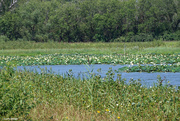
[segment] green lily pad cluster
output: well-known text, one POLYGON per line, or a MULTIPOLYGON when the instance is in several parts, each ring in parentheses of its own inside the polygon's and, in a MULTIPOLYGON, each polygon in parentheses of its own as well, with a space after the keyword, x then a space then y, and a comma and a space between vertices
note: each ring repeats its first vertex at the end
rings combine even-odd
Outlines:
POLYGON ((118 72, 120 71, 129 72, 150 72, 148 73, 153 72, 180 72, 180 67, 179 62, 178 64, 174 64, 170 65, 172 64, 168 65, 167 64, 163 65, 151 65, 141 66, 143 65, 136 66, 126 67, 120 68, 119 67, 118 72))
POLYGON ((47 55, 27 56, 0 56, 0 66, 5 65, 7 64, 5 63, 10 63, 16 65, 16 66, 35 65, 64 65, 71 64, 69 65, 82 64, 132 64, 130 65, 137 64, 172 64, 180 62, 180 54, 129 54, 125 55, 121 54, 115 54, 107 55, 101 54, 97 55, 93 54, 86 55, 88 54, 49 54, 47 55))

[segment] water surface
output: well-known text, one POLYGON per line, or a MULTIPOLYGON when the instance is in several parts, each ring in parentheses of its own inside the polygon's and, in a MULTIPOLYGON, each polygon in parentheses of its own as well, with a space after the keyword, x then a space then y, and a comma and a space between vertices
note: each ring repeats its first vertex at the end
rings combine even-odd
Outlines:
MULTIPOLYGON (((107 75, 106 74, 110 69, 111 67, 112 71, 114 71, 125 66, 131 66, 129 65, 116 65, 100 64, 97 64, 93 65, 51 65, 33 66, 28 66, 22 67, 24 66, 18 66, 17 69, 20 70, 24 70, 24 69, 32 71, 36 71, 39 73, 40 73, 42 69, 47 70, 47 72, 55 74, 65 75, 70 73, 69 70, 72 70, 71 74, 73 74, 73 76, 78 78, 79 77, 87 76, 89 73, 99 75, 103 78, 107 75)), ((115 71, 114 80, 117 78, 117 74, 121 74, 122 79, 125 78, 126 78, 127 82, 131 79, 137 80, 140 79, 143 86, 144 85, 149 86, 153 86, 154 83, 157 83, 157 76, 160 75, 162 80, 164 80, 163 83, 164 84, 170 81, 170 83, 168 84, 173 85, 180 86, 180 73, 165 72, 156 72, 152 73, 142 72, 132 72, 128 73, 124 72, 120 72, 116 73, 115 71)))

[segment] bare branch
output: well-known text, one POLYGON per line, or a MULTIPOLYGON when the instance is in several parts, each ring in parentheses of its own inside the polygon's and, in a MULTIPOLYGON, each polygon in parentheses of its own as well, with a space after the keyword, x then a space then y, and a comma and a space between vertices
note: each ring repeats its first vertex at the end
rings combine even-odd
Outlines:
POLYGON ((9 7, 10 10, 15 4, 16 2, 17 4, 17 0, 13 0, 13 2, 9 7))

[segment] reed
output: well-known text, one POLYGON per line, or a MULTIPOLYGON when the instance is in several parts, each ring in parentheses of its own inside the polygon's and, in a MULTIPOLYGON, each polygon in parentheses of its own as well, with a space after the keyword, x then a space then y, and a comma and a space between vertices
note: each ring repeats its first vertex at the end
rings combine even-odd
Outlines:
MULTIPOLYGON (((166 85, 153 86, 149 88, 141 85, 140 80, 132 80, 128 83, 120 77, 115 81, 112 79, 114 74, 110 69, 104 79, 99 78, 99 77, 92 74, 89 78, 85 79, 76 79, 70 74, 65 77, 58 75, 49 74, 44 71, 40 74, 27 71, 14 71, 10 65, 3 68, 0 72, 0 111, 1 109, 0 115, 1 119, 13 117, 14 118, 18 118, 20 120, 180 120, 180 91, 171 86, 166 85)), ((157 85, 159 84, 159 77, 157 80, 157 85)))

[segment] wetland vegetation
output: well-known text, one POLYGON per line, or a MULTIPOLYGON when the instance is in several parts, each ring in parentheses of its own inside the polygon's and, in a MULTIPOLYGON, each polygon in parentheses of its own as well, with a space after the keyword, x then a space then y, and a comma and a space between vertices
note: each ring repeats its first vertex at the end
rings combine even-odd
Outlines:
POLYGON ((57 75, 43 71, 39 73, 27 70, 21 71, 15 71, 15 67, 19 66, 36 65, 51 65, 110 64, 121 64, 138 65, 122 68, 116 71, 135 72, 180 72, 180 8, 179 10, 180 2, 177 0, 21 0, 15 1, 1 0, 0 3, 0 120, 16 119, 21 120, 61 120, 65 121, 78 120, 123 120, 180 120, 180 90, 177 90, 174 86, 169 84, 161 85, 164 80, 159 75, 154 86, 148 87, 142 85, 140 80, 135 80, 131 79, 128 83, 119 73, 116 80, 113 79, 115 73, 110 69, 104 78, 100 78, 100 75, 93 75, 89 69, 90 75, 86 78, 75 78, 70 71, 67 75, 57 75))
MULTIPOLYGON (((38 46, 44 45, 44 49, 32 50, 36 47, 29 49, 25 48, 21 49, 7 49, 1 50, 0 62, 1 66, 0 75, 1 112, 1 118, 17 117, 21 120, 179 120, 180 118, 180 92, 174 87, 167 84, 163 86, 161 84, 163 80, 159 76, 157 79, 157 83, 149 88, 141 84, 139 80, 131 80, 127 83, 119 74, 117 80, 113 79, 114 74, 109 70, 104 80, 97 75, 92 75, 85 79, 75 78, 70 74, 65 76, 48 73, 44 70, 41 74, 29 71, 14 71, 14 66, 25 65, 49 65, 72 64, 128 64, 153 64, 157 65, 154 71, 158 71, 158 69, 175 69, 179 66, 180 59, 178 42, 161 42, 159 46, 150 45, 154 42, 144 43, 64 43, 53 43, 57 48, 53 49, 46 43, 34 43, 38 46), (153 51, 157 49, 162 47, 161 51, 153 51), (88 51, 83 52, 87 47, 88 51), (173 48, 176 51, 169 51, 173 48), (52 53, 56 51, 56 55, 52 53)), ((146 66, 144 71, 152 71, 150 67, 146 66)), ((17 45, 7 44, 10 48, 17 45)), ((144 67, 136 66, 142 69, 144 67)), ((19 46, 20 48, 24 46, 19 46)))
POLYGON ((61 75, 57 75, 45 73, 40 73, 42 74, 25 71, 15 71, 9 66, 5 66, 0 72, 1 89, 0 93, 1 97, 1 118, 10 117, 17 117, 21 120, 89 120, 179 120, 180 116, 180 92, 173 87, 166 85, 161 87, 161 77, 157 82, 157 86, 153 86, 149 88, 142 86, 138 80, 131 80, 128 84, 123 80, 120 75, 115 82, 112 77, 114 75, 109 71, 104 81, 98 76, 92 76, 87 79, 76 79, 69 75, 62 77, 61 75))

